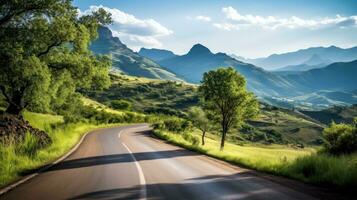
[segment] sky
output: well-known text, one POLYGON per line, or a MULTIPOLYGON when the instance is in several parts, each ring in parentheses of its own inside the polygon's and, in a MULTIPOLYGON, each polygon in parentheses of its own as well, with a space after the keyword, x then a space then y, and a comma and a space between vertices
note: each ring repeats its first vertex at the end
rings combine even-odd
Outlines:
POLYGON ((203 44, 214 52, 223 52, 229 54, 234 54, 247 58, 265 57, 275 53, 283 53, 311 47, 322 46, 327 47, 333 45, 344 48, 357 46, 357 0, 351 0, 249 0, 182 0, 178 1, 168 0, 74 0, 74 4, 78 9, 80 15, 84 15, 101 7, 111 13, 114 23, 109 26, 115 36, 119 37, 122 42, 137 52, 141 47, 166 49, 180 55, 187 53, 192 46, 197 43, 203 44))

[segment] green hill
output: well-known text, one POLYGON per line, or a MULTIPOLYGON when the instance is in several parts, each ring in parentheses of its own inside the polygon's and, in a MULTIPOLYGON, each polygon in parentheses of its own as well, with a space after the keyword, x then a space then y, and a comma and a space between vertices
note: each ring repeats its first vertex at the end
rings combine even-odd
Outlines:
MULTIPOLYGON (((164 114, 186 117, 186 111, 192 106, 197 105, 199 100, 196 91, 198 86, 180 82, 159 80, 144 78, 140 78, 117 74, 111 74, 112 84, 109 89, 102 91, 90 91, 84 92, 88 97, 107 105, 110 105, 112 101, 119 100, 125 100, 131 103, 132 110, 138 112, 164 114)), ((322 125, 304 115, 294 111, 271 106, 262 103, 260 116, 246 124, 240 132, 236 130, 230 134, 230 140, 237 142, 251 142, 278 143, 284 144, 289 143, 321 144, 321 139, 322 125)))
POLYGON ((352 123, 354 117, 357 117, 357 104, 355 104, 351 106, 336 106, 326 109, 319 111, 300 111, 306 115, 310 116, 310 117, 319 121, 325 124, 329 124, 333 121, 337 123, 352 123))

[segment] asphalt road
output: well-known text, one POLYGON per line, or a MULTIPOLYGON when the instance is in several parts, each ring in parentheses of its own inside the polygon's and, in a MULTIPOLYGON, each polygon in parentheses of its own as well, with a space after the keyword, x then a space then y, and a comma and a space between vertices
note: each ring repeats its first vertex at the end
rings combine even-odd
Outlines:
POLYGON ((291 188, 240 169, 204 156, 183 149, 166 143, 151 136, 149 127, 144 124, 138 125, 98 130, 89 134, 77 150, 68 158, 32 179, 0 197, 0 199, 13 199, 17 200, 28 199, 46 199, 50 200, 59 199, 215 199, 265 199, 284 200, 297 199, 302 200, 314 199, 313 197, 291 188))

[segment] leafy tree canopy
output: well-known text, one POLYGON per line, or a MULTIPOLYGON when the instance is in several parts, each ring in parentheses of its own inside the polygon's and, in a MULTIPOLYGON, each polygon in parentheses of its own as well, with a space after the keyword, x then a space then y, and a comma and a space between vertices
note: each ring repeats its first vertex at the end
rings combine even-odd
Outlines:
POLYGON ((97 28, 101 25, 111 23, 111 16, 102 9, 85 16, 78 16, 77 8, 73 6, 71 0, 0 0, 0 90, 8 105, 6 112, 13 114, 20 114, 24 107, 41 111, 57 110, 67 106, 75 96, 76 91, 88 88, 102 89, 110 84, 108 73, 111 62, 109 57, 93 55, 88 49, 91 40, 97 38, 97 28))
POLYGON ((226 134, 230 129, 231 127, 242 124, 245 121, 253 117, 258 113, 259 109, 258 101, 256 99, 253 93, 247 91, 245 78, 232 68, 220 68, 216 70, 204 73, 203 79, 199 91, 206 109, 210 112, 210 116, 220 125, 222 134, 221 147, 223 150, 226 134))

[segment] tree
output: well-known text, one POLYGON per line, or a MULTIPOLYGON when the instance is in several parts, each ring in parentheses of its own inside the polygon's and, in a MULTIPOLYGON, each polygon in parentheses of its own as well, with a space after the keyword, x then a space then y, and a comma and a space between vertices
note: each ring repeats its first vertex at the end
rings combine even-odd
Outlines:
POLYGON ((202 141, 202 145, 205 145, 205 135, 208 130, 209 130, 210 126, 210 122, 202 108, 198 107, 191 107, 189 111, 189 117, 195 127, 196 127, 202 132, 202 136, 201 141, 202 141))
POLYGON ((216 70, 204 73, 199 90, 205 109, 211 112, 211 116, 213 116, 214 121, 220 125, 222 135, 220 147, 223 151, 226 135, 233 126, 242 124, 245 121, 255 116, 259 110, 258 102, 253 94, 247 91, 246 86, 246 82, 244 78, 232 68, 220 68, 216 70))
POLYGON ((78 90, 90 88, 102 89, 109 86, 110 82, 108 72, 111 62, 109 56, 95 56, 88 49, 89 42, 97 37, 97 28, 101 25, 111 23, 111 16, 102 9, 97 10, 90 15, 78 16, 77 9, 70 0, 31 0, 17 1, 13 0, 5 1, 0 0, 0 90, 8 105, 6 112, 12 114, 19 115, 25 107, 40 110, 55 110, 65 106, 78 90))

